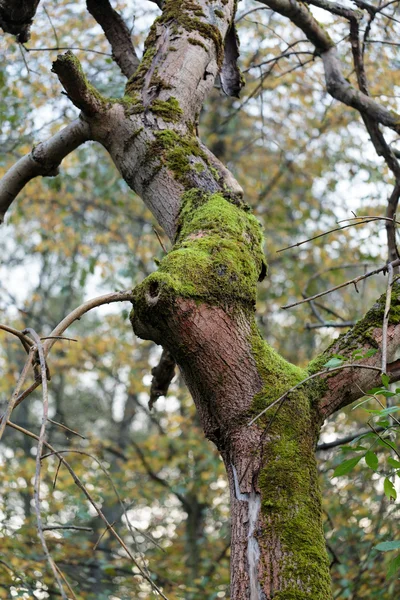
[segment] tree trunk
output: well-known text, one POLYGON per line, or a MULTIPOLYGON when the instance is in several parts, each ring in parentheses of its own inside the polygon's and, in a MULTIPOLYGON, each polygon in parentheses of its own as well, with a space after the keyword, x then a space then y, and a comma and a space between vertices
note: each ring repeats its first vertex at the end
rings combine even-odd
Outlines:
MULTIPOLYGON (((175 270, 172 276, 162 264, 159 273, 151 275, 137 290, 132 320, 136 334, 164 344, 176 359, 197 406, 206 436, 216 444, 224 460, 230 484, 232 513, 231 584, 231 599, 298 599, 329 600, 331 596, 329 571, 321 520, 321 504, 314 450, 321 420, 312 407, 313 396, 300 391, 293 392, 279 410, 272 410, 263 422, 248 426, 251 417, 305 377, 305 373, 282 359, 262 341, 256 329, 252 309, 235 298, 241 288, 237 280, 231 280, 231 306, 227 302, 226 279, 230 278, 227 264, 221 254, 221 236, 210 249, 210 255, 215 257, 215 288, 224 291, 225 296, 213 304, 197 299, 182 298, 175 290, 181 286, 175 270)), ((188 234, 185 251, 192 252, 191 244, 204 243, 205 229, 197 239, 193 231, 188 234)), ((186 285, 191 283, 186 269, 182 274, 186 285)), ((164 259, 167 263, 172 260, 177 248, 164 259)), ((191 210, 190 218, 196 220, 191 210)), ((196 278, 203 275, 197 271, 196 278)))

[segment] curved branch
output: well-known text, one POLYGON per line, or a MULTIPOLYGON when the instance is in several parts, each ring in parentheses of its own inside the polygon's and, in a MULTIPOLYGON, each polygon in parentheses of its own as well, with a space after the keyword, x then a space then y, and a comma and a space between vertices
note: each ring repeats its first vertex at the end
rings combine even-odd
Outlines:
POLYGON ((331 38, 314 17, 305 4, 292 0, 258 0, 278 13, 288 18, 303 31, 309 41, 314 45, 317 52, 322 58, 324 68, 327 91, 332 97, 357 110, 378 122, 400 133, 400 115, 386 108, 352 86, 343 75, 341 62, 339 58, 335 44, 331 38))
POLYGON ((87 9, 104 31, 104 33, 111 46, 113 58, 123 73, 127 78, 131 77, 137 68, 140 62, 137 56, 134 48, 129 30, 121 16, 111 6, 109 0, 86 0, 87 9))
POLYGON ((85 142, 91 139, 89 124, 81 119, 77 119, 68 125, 45 142, 42 142, 35 146, 29 154, 23 157, 14 165, 9 170, 0 181, 0 223, 3 222, 5 214, 12 203, 19 193, 30 180, 38 176, 54 176, 58 174, 58 168, 63 159, 70 153, 85 142))

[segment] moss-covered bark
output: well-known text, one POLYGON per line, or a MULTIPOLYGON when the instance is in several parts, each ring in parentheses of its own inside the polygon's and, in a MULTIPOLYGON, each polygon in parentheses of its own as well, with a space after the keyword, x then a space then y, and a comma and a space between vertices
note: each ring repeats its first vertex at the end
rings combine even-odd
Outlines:
POLYGON ((307 376, 306 372, 288 363, 262 341, 255 324, 254 315, 257 281, 265 270, 260 226, 245 204, 222 195, 206 193, 197 188, 188 190, 183 196, 175 243, 169 254, 163 259, 157 272, 151 275, 136 289, 132 323, 137 333, 165 345, 175 357, 198 406, 206 434, 217 444, 230 474, 232 503, 241 505, 233 511, 232 524, 233 528, 232 567, 235 571, 231 598, 238 600, 259 590, 254 598, 306 600, 327 600, 331 598, 329 573, 321 522, 321 502, 314 451, 320 423, 309 396, 301 389, 289 395, 278 411, 276 406, 252 427, 246 427, 251 418, 307 376), (243 511, 250 511, 250 498, 259 498, 261 508, 255 517, 254 531, 249 538, 249 517, 243 522, 243 511), (257 552, 247 553, 250 544, 259 549, 259 558, 255 559, 257 552), (233 469, 237 474, 240 488, 235 490, 233 469), (255 583, 251 571, 257 574, 255 583))

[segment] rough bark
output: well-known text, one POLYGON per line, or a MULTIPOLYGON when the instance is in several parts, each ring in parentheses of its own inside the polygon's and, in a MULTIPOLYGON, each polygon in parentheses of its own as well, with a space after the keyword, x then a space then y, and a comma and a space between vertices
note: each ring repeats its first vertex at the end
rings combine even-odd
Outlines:
POLYGON ((20 43, 24 43, 28 41, 30 36, 30 28, 36 13, 40 0, 0 0, 0 26, 3 30, 5 32, 15 35, 20 43))

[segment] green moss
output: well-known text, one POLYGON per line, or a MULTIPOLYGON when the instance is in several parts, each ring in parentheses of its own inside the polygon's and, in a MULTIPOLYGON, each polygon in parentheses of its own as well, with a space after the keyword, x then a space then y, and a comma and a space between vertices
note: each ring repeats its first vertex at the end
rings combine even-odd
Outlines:
POLYGON ((150 106, 149 109, 155 114, 162 117, 166 121, 175 122, 179 121, 180 117, 182 116, 183 112, 176 98, 170 97, 167 101, 155 100, 153 102, 150 106))
MULTIPOLYGON (((341 334, 322 354, 311 362, 308 367, 308 373, 313 374, 323 369, 323 365, 332 357, 333 348, 335 352, 351 360, 354 350, 363 349, 366 345, 375 348, 380 347, 373 335, 374 329, 382 327, 386 300, 386 294, 383 294, 366 314, 363 318, 358 321, 355 326, 345 333, 341 334)), ((400 283, 394 283, 391 295, 391 305, 389 315, 389 324, 400 324, 400 283)))
MULTIPOLYGON (((322 528, 321 499, 319 490, 314 452, 314 445, 317 438, 320 423, 316 420, 310 399, 309 390, 300 386, 287 395, 283 402, 272 407, 258 422, 263 431, 269 429, 262 448, 263 466, 260 472, 258 483, 260 489, 262 510, 265 516, 263 528, 259 540, 262 546, 262 539, 279 539, 283 556, 280 579, 286 583, 285 589, 274 595, 282 600, 290 599, 327 600, 331 597, 328 564, 322 528)), ((254 398, 252 406, 252 416, 259 413, 308 376, 307 372, 287 362, 263 341, 254 322, 250 338, 253 355, 264 387, 254 398)))
POLYGON ((151 87, 155 87, 158 91, 164 89, 164 90, 168 90, 172 89, 172 86, 166 83, 163 79, 159 74, 158 72, 158 68, 155 68, 150 81, 150 85, 151 87))
POLYGON ((208 51, 208 50, 204 43, 197 39, 192 37, 189 37, 188 40, 192 45, 196 45, 202 47, 207 53, 208 51))
POLYGON ((217 9, 215 9, 214 12, 216 16, 220 18, 224 18, 224 14, 221 10, 217 9))
POLYGON ((116 99, 112 99, 110 101, 120 103, 124 107, 124 111, 126 115, 139 114, 144 112, 144 106, 142 102, 141 98, 138 93, 135 92, 130 95, 122 98, 116 99))
MULTIPOLYGON (((135 72, 128 81, 125 88, 125 93, 128 97, 133 94, 137 91, 142 89, 144 82, 145 77, 151 66, 152 61, 156 53, 156 49, 154 45, 149 45, 144 54, 142 60, 139 65, 135 72)), ((147 38, 147 42, 150 40, 147 38)))
POLYGON ((195 31, 205 38, 211 39, 215 45, 217 57, 217 61, 220 66, 222 65, 224 48, 223 40, 218 27, 212 24, 202 21, 201 18, 206 18, 200 5, 191 0, 166 0, 160 22, 165 23, 172 21, 179 27, 189 32, 195 31))
POLYGON ((155 132, 156 140, 149 146, 148 155, 149 160, 155 157, 159 158, 166 167, 172 171, 176 179, 184 185, 190 187, 190 181, 188 177, 192 169, 191 157, 196 157, 203 160, 207 165, 208 161, 206 154, 201 149, 196 138, 189 136, 182 136, 171 130, 164 130, 155 132))
POLYGON ((164 304, 170 305, 176 297, 190 298, 215 305, 234 306, 239 302, 241 306, 254 308, 256 296, 256 284, 264 257, 261 246, 262 238, 260 225, 256 219, 218 194, 205 194, 195 188, 184 194, 180 220, 179 232, 174 247, 162 260, 158 271, 152 274, 145 280, 144 289, 157 288, 159 294, 163 296, 164 304))

